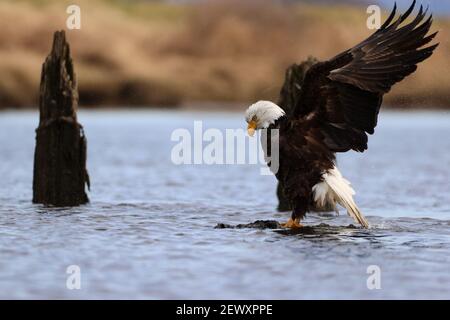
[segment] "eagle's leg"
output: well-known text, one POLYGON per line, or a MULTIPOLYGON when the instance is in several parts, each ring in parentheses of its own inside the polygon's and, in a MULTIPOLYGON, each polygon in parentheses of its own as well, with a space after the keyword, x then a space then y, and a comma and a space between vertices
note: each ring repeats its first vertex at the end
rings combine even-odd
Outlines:
POLYGON ((290 228, 294 229, 298 228, 302 228, 303 226, 300 222, 303 217, 305 216, 307 209, 305 205, 307 202, 300 198, 298 202, 297 200, 297 205, 294 206, 291 217, 286 223, 281 224, 282 227, 286 228, 290 228))
POLYGON ((300 222, 300 218, 294 218, 296 219, 289 218, 289 219, 286 223, 282 223, 281 226, 284 228, 289 228, 293 229, 302 228, 303 226, 300 222))

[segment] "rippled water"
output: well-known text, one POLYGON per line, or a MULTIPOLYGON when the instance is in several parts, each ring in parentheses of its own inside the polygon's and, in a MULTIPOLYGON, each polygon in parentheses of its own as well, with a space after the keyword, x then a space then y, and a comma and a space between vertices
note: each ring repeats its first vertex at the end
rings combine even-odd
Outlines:
POLYGON ((369 151, 363 154, 349 153, 339 157, 339 167, 357 191, 356 200, 373 227, 367 231, 345 227, 353 222, 345 214, 338 217, 310 215, 305 222, 309 225, 329 224, 331 231, 305 235, 284 235, 270 229, 213 229, 217 223, 238 224, 263 219, 286 220, 289 214, 276 212, 275 181, 273 177, 259 175, 259 165, 174 166, 170 159, 172 129, 183 127, 192 129, 194 120, 204 120, 204 127, 239 128, 244 126, 242 115, 233 113, 197 113, 152 111, 132 112, 81 112, 80 121, 84 124, 89 142, 89 167, 92 183, 91 204, 71 209, 50 209, 30 204, 35 130, 38 117, 35 113, 2 112, 0 119, 0 298, 293 298, 450 298, 450 115, 446 113, 382 113, 376 133, 370 140, 369 151), (66 267, 77 264, 81 269, 81 290, 66 289, 66 267), (368 290, 366 282, 368 265, 378 265, 381 271, 381 289, 368 290))

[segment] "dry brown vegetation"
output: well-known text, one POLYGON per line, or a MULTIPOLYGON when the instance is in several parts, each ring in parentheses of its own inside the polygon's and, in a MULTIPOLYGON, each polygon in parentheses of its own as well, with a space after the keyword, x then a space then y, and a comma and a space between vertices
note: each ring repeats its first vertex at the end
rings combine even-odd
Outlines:
MULTIPOLYGON (((281 6, 259 1, 247 2, 229 1, 187 6, 140 2, 131 4, 116 0, 81 1, 82 29, 68 32, 79 83, 81 105, 115 105, 119 106, 140 105, 175 105, 180 103, 213 101, 228 102, 246 102, 258 99, 275 99, 277 95, 287 67, 312 55, 320 59, 326 59, 353 45, 372 32, 365 27, 365 8, 312 6, 281 6)), ((53 31, 65 28, 66 7, 73 2, 49 0, 34 1, 26 0, 5 0, 0 3, 0 107, 24 107, 36 105, 41 66, 50 49, 53 31)), ((450 22, 437 19, 434 28, 440 30, 437 40, 442 43, 433 57, 420 65, 418 71, 396 87, 386 98, 388 104, 403 107, 450 107, 450 44, 449 40, 450 22)))

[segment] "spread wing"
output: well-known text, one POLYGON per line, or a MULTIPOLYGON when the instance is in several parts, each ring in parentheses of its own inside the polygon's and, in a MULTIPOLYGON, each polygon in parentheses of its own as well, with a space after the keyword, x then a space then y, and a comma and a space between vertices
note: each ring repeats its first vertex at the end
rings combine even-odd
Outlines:
POLYGON ((301 92, 293 114, 293 119, 302 119, 316 122, 320 129, 323 141, 330 151, 337 152, 347 151, 351 149, 363 152, 367 147, 367 133, 372 134, 377 123, 377 118, 383 95, 389 91, 393 85, 415 71, 418 63, 426 59, 431 55, 438 44, 433 45, 423 48, 436 36, 437 32, 427 36, 432 23, 432 14, 426 19, 427 11, 421 6, 417 15, 410 23, 400 26, 414 10, 415 0, 410 8, 395 21, 396 5, 388 18, 379 30, 353 48, 347 50, 327 61, 317 63, 310 68, 306 74, 301 92))

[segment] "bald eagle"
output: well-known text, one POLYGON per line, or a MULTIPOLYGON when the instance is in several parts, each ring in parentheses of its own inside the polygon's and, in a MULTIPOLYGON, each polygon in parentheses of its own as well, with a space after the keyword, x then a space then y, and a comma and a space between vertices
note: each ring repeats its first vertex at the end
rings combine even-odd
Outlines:
MULTIPOLYGON (((290 219, 282 226, 292 228, 302 227, 300 221, 308 211, 336 210, 337 203, 345 207, 349 215, 364 228, 368 228, 368 222, 356 205, 353 199, 355 192, 336 166, 335 153, 353 150, 360 152, 367 150, 368 134, 373 134, 383 95, 389 91, 393 85, 415 71, 418 63, 430 57, 438 44, 426 46, 435 36, 437 32, 428 35, 432 22, 432 14, 427 17, 427 11, 421 6, 415 18, 407 24, 402 23, 409 17, 415 6, 415 0, 408 10, 396 19, 396 4, 388 18, 378 30, 362 42, 326 61, 314 63, 307 71, 294 108, 288 115, 277 105, 269 101, 258 101, 248 108, 245 115, 249 135, 253 136, 256 129, 267 129, 268 133, 278 128, 279 160, 278 169, 275 174, 283 187, 286 198, 290 201, 293 209, 290 219)), ((266 158, 270 157, 270 148, 266 148, 266 158)), ((269 134, 261 138, 271 139, 269 134)))

